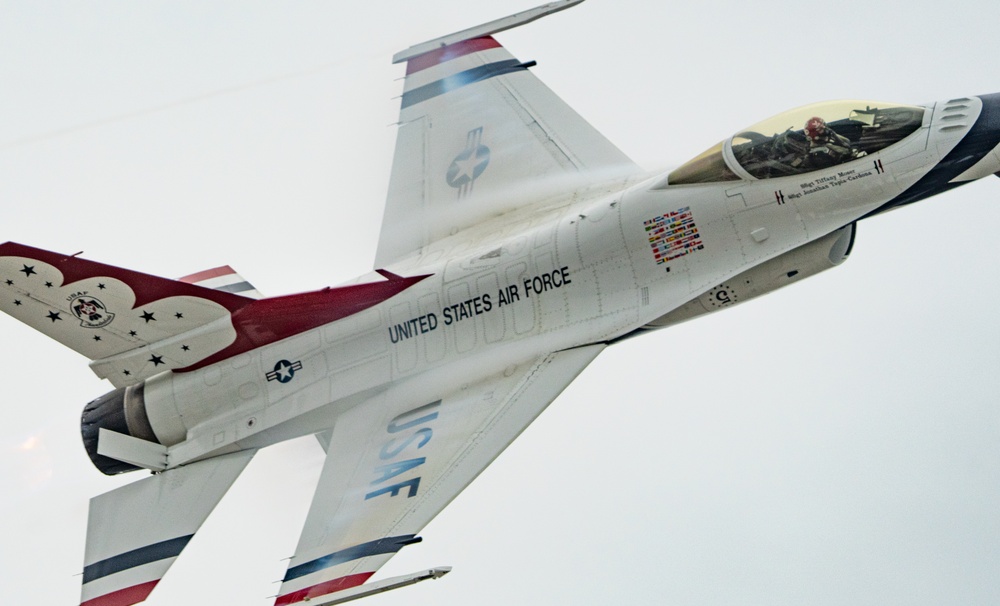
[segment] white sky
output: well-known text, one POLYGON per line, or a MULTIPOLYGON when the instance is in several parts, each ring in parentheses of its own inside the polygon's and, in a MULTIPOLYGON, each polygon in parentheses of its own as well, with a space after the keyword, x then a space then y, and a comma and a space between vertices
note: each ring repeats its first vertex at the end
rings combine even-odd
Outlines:
MULTIPOLYGON (((872 604, 987 604, 1000 595, 1000 339, 995 229, 1000 222, 1000 184, 991 179, 861 224, 853 256, 843 267, 747 305, 623 344, 604 353, 502 457, 381 572, 384 577, 438 565, 456 567, 447 578, 368 599, 368 604, 872 604)), ((0 241, 11 240, 165 276, 179 276, 228 262, 269 295, 333 285, 371 269, 387 183, 402 70, 389 62, 393 51, 532 6, 536 0, 311 2, 0 2, 0 241)), ((650 169, 675 166, 742 127, 794 106, 827 99, 860 98, 915 103, 999 90, 1000 5, 994 2, 846 1, 822 7, 793 1, 695 3, 594 0, 497 38, 522 60, 537 60, 536 74, 637 161, 650 169)), ((79 413, 86 402, 112 388, 92 375, 83 358, 10 319, 0 319, 0 353, 6 417, 0 431, 0 590, 9 604, 74 604, 78 599, 87 499, 140 476, 107 479, 92 467, 79 442, 79 413)), ((320 448, 307 438, 261 452, 147 603, 268 605, 296 543, 322 459, 320 448)))

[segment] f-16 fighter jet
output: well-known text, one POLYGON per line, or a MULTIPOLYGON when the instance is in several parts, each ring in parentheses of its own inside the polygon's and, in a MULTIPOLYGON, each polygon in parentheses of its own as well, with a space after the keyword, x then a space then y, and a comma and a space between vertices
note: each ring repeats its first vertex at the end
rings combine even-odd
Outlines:
POLYGON ((396 553, 421 539, 418 533, 523 431, 601 351, 617 342, 738 304, 837 266, 850 255, 858 221, 1000 172, 1000 95, 963 97, 922 105, 856 100, 821 103, 785 112, 734 134, 668 174, 647 174, 557 97, 496 39, 496 34, 583 2, 563 0, 411 47, 393 58, 406 66, 395 154, 374 270, 347 285, 267 299, 227 266, 174 281, 17 243, 0 244, 0 309, 87 357, 94 372, 115 389, 85 406, 81 420, 84 445, 95 466, 108 475, 148 469, 152 474, 91 500, 80 598, 83 606, 126 606, 146 599, 256 452, 283 440, 315 434, 327 454, 310 512, 274 604, 336 604, 445 574, 443 567, 375 582, 368 579, 396 553))

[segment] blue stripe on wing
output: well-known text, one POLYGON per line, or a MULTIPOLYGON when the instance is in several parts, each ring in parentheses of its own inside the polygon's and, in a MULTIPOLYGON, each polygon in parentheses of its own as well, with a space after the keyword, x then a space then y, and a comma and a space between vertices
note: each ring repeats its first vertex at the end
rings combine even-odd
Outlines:
POLYGON ((340 564, 365 557, 382 554, 396 553, 405 546, 422 541, 413 534, 394 537, 388 537, 347 548, 317 559, 289 568, 283 580, 285 582, 340 564))

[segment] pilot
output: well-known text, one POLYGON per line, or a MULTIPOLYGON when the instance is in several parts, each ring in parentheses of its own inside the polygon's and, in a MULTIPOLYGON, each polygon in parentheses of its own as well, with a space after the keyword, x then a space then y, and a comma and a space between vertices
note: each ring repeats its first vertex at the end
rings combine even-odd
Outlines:
POLYGON ((812 117, 805 123, 804 132, 809 143, 808 160, 814 168, 821 168, 831 166, 845 162, 853 158, 855 154, 849 139, 836 133, 821 117, 812 117))

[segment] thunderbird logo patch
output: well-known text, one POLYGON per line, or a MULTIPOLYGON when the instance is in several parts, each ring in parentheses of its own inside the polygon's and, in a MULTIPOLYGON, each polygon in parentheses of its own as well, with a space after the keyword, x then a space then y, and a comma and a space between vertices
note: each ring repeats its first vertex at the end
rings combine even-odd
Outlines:
POLYGON ((76 318, 80 320, 81 326, 94 329, 103 327, 109 324, 114 318, 115 314, 108 312, 105 305, 99 300, 93 297, 85 296, 79 296, 70 301, 70 307, 71 311, 76 318))

